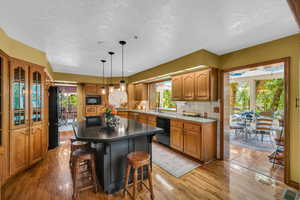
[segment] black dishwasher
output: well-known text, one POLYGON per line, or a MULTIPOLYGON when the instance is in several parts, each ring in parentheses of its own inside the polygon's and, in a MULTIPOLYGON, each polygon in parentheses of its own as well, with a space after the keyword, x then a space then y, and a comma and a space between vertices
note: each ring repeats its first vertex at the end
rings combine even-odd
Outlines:
POLYGON ((157 127, 164 129, 164 132, 160 134, 158 134, 156 135, 157 139, 158 142, 165 145, 170 146, 170 119, 161 117, 157 117, 156 121, 157 123, 157 127))

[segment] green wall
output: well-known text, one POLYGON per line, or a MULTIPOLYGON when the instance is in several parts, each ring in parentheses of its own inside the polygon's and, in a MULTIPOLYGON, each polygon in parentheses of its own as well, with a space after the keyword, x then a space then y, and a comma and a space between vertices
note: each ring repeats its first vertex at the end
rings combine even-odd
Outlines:
MULTIPOLYGON (((296 103, 296 99, 299 95, 299 78, 300 56, 300 34, 290 36, 258 45, 219 56, 203 49, 166 63, 160 65, 128 77, 127 81, 132 82, 150 78, 185 69, 201 65, 216 67, 223 69, 228 69, 234 67, 251 64, 286 57, 291 57, 291 78, 290 83, 291 87, 290 96, 290 104, 291 110, 290 115, 291 147, 290 151, 291 155, 291 179, 300 183, 300 175, 299 171, 300 167, 299 150, 300 152, 299 143, 299 110, 295 108, 296 103)), ((51 67, 47 59, 45 52, 32 48, 7 36, 5 32, 0 27, 0 49, 10 56, 40 65, 45 67, 54 80, 76 81, 84 83, 100 83, 99 77, 82 75, 61 73, 53 72, 51 67)), ((115 84, 121 79, 117 77, 112 80, 115 84)))

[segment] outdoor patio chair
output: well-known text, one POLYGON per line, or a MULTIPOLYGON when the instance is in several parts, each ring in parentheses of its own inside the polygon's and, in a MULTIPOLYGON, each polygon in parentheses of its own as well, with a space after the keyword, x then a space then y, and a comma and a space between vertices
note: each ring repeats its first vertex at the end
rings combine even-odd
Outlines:
POLYGON ((256 125, 255 130, 256 136, 260 135, 261 137, 261 141, 263 144, 264 140, 264 135, 268 135, 270 139, 270 140, 273 144, 271 135, 273 131, 273 119, 272 117, 264 116, 260 116, 256 118, 256 125))

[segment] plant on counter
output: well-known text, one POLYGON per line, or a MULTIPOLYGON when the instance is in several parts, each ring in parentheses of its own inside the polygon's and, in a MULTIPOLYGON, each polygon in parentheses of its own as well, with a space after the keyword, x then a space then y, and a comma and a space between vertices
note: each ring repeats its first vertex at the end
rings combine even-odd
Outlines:
POLYGON ((115 106, 109 105, 105 108, 105 110, 104 115, 106 124, 108 128, 115 128, 118 124, 119 123, 119 119, 115 117, 116 111, 114 107, 115 106))

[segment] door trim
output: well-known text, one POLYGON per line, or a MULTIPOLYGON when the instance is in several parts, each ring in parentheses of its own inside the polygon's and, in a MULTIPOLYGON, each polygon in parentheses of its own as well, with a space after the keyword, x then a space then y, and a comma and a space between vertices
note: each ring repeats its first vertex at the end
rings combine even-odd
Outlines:
POLYGON ((247 65, 241 66, 233 67, 229 69, 221 70, 220 84, 221 92, 220 90, 221 95, 220 104, 221 109, 220 110, 220 122, 221 120, 220 127, 220 134, 221 132, 220 139, 220 159, 224 161, 224 81, 224 75, 225 73, 243 69, 247 69, 253 68, 264 65, 268 65, 283 62, 284 64, 284 74, 285 96, 285 108, 284 112, 285 130, 285 152, 286 160, 285 158, 284 177, 284 183, 285 183, 290 186, 294 187, 298 185, 299 187, 299 183, 297 183, 291 180, 290 173, 290 125, 289 127, 290 121, 290 61, 291 57, 283 57, 285 58, 281 58, 262 62, 247 65))

